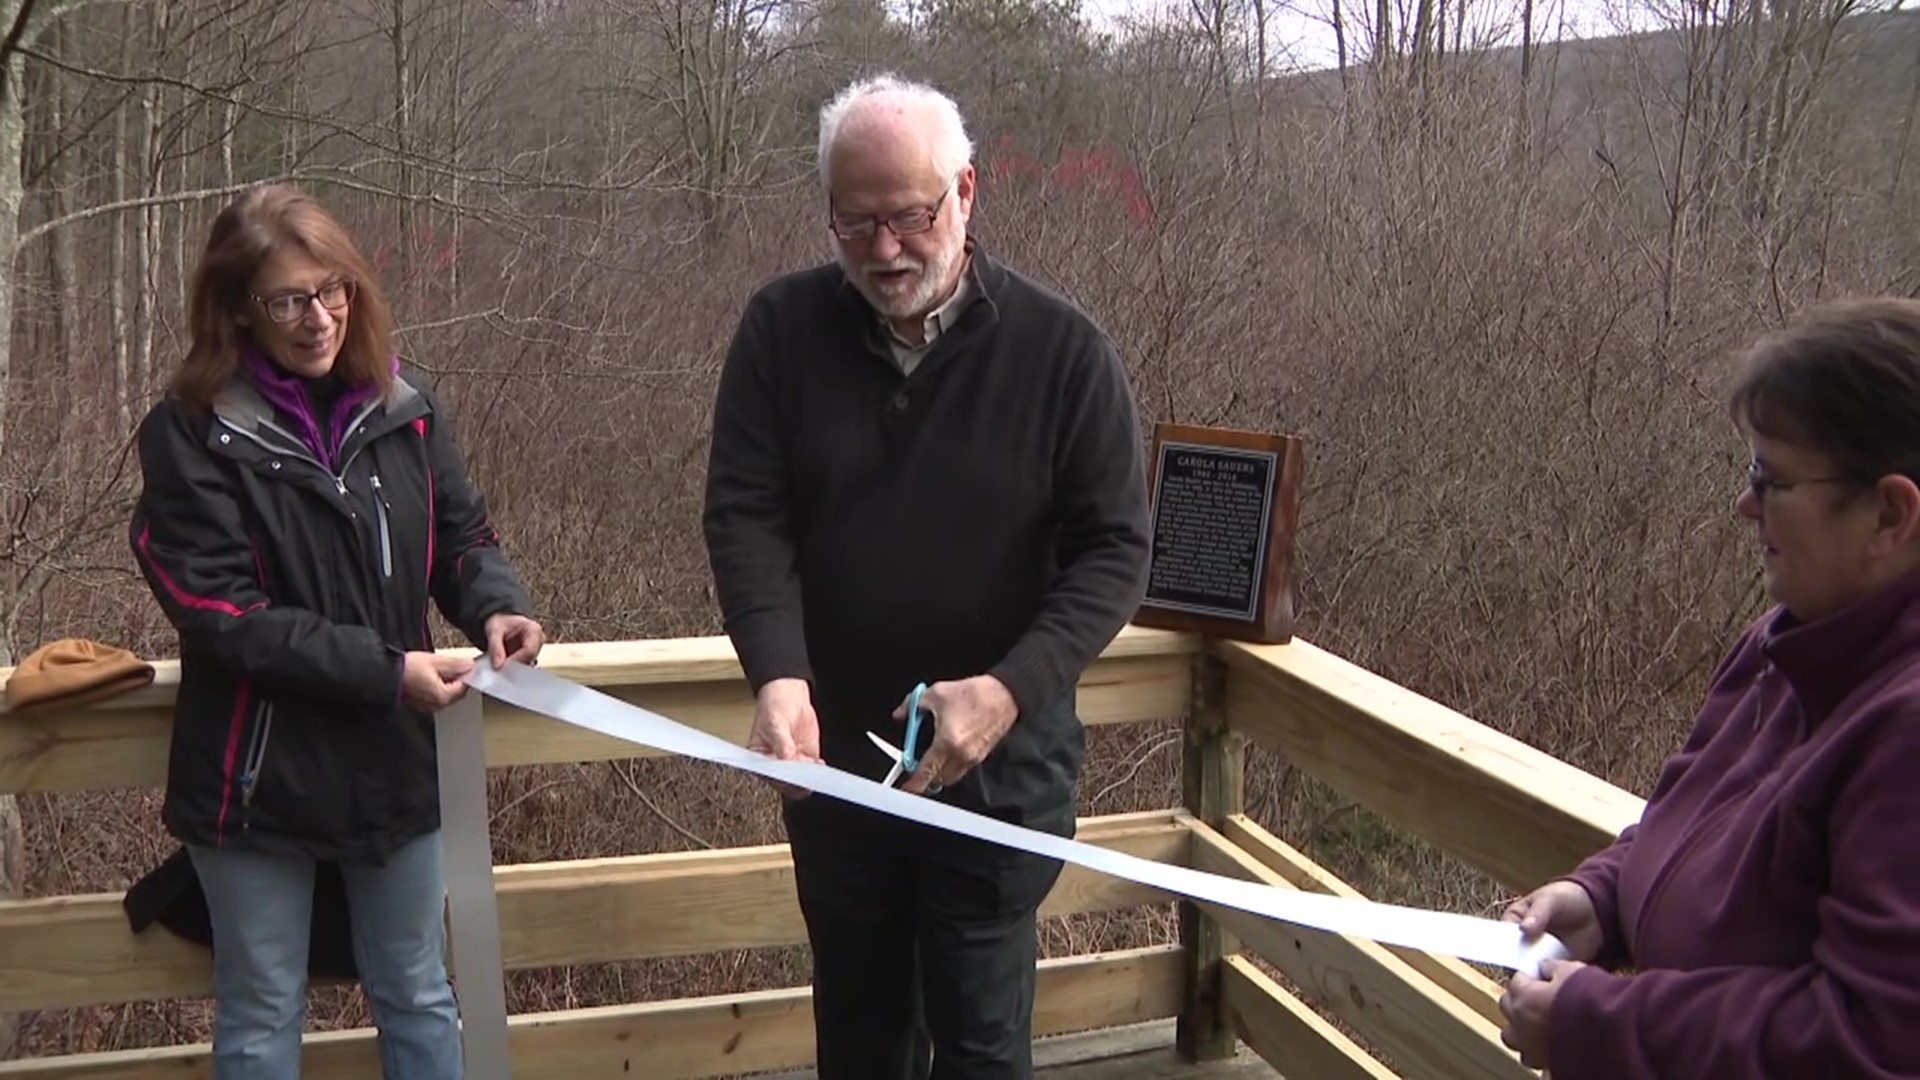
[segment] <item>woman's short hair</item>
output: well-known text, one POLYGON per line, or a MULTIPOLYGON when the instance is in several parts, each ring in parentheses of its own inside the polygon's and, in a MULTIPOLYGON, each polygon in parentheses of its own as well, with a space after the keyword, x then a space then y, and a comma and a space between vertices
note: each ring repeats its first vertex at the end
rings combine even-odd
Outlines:
POLYGON ((262 264, 290 244, 312 259, 351 278, 355 284, 344 340, 334 369, 344 381, 355 385, 374 384, 384 397, 392 385, 392 315, 371 268, 346 230, 311 197, 288 183, 254 186, 237 197, 216 216, 192 280, 188 312, 193 342, 173 380, 172 390, 191 405, 205 409, 238 373, 250 335, 239 320, 252 304, 253 280, 262 264))
POLYGON ((1867 486, 1892 473, 1920 480, 1920 299, 1867 298, 1829 302, 1813 308, 1784 328, 1761 337, 1747 352, 1745 370, 1729 399, 1735 421, 1758 434, 1815 449, 1830 459, 1847 478, 1867 486))

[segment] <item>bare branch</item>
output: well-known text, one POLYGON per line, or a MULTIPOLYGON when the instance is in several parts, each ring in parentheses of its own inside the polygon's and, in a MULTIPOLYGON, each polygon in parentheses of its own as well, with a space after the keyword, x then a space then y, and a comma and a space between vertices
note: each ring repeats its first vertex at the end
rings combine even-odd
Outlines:
POLYGON ((308 175, 296 172, 247 182, 183 192, 170 192, 101 204, 50 219, 21 233, 16 243, 15 254, 35 240, 57 229, 86 219, 128 210, 230 196, 260 183, 299 180, 308 175))
POLYGON ((632 777, 630 763, 622 763, 614 772, 633 795, 637 798, 663 823, 684 838, 702 848, 711 849, 715 847, 713 843, 699 836, 677 822, 673 817, 669 815, 642 790, 632 777))
POLYGON ((250 83, 244 79, 229 86, 205 85, 174 77, 156 74, 123 75, 82 66, 24 46, 17 51, 40 62, 69 73, 118 85, 157 85, 179 89, 274 120, 305 124, 390 157, 386 160, 471 184, 532 191, 573 191, 591 193, 614 193, 653 188, 651 172, 624 182, 598 183, 534 173, 517 174, 503 170, 461 170, 442 160, 401 147, 386 144, 368 136, 364 126, 330 120, 323 112, 303 112, 278 108, 236 97, 233 91, 250 83))
POLYGON ((497 306, 491 309, 466 313, 435 321, 396 327, 394 334, 405 334, 443 328, 477 320, 485 320, 497 317, 504 317, 506 313, 503 308, 497 306))
POLYGON ((18 49, 21 54, 65 72, 112 84, 130 86, 164 86, 184 90, 221 101, 229 100, 227 96, 233 89, 246 84, 249 80, 242 79, 225 88, 214 88, 167 75, 149 74, 125 75, 82 66, 53 56, 30 46, 23 45, 18 49))

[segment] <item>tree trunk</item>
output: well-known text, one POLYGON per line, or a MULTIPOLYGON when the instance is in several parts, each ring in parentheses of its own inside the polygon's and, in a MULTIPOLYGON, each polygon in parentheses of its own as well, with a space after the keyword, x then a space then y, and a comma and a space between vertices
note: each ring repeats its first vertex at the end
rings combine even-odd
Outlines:
MULTIPOLYGON (((138 405, 150 383, 158 309, 159 292, 155 276, 159 264, 162 235, 162 208, 154 203, 135 212, 136 243, 134 328, 135 340, 129 382, 128 419, 140 413, 138 405)), ((159 87, 147 82, 140 91, 138 155, 142 178, 142 194, 151 198, 162 191, 163 169, 159 133, 159 87)), ((170 7, 164 0, 158 0, 148 7, 147 41, 149 58, 159 56, 170 7)))
MULTIPOLYGON (((192 202, 180 202, 174 209, 172 216, 174 223, 171 274, 173 279, 172 302, 172 314, 179 319, 178 326, 185 328, 189 281, 192 270, 192 263, 189 251, 193 227, 197 217, 192 202)), ((190 157, 183 153, 178 156, 175 180, 175 191, 188 191, 191 187, 190 157)), ((185 115, 187 104, 183 92, 178 101, 181 117, 185 115)), ((177 341, 170 343, 169 353, 182 352, 177 341)), ((149 382, 150 395, 156 384, 149 382)))
MULTIPOLYGON (((398 263, 393 288, 404 287, 415 265, 412 256, 417 242, 413 171, 410 157, 413 151, 411 72, 404 0, 391 0, 391 22, 389 28, 393 74, 394 137, 397 152, 396 191, 399 197, 397 207, 400 237, 396 252, 398 263)), ((401 302, 406 303, 412 299, 410 292, 401 302)))
POLYGON ((1533 59, 1534 0, 1522 0, 1522 34, 1520 79, 1523 89, 1529 84, 1533 59))
MULTIPOLYGON (((22 60, 18 53, 0 62, 0 250, 11 263, 15 250, 23 192, 22 158, 24 131, 22 60)), ((16 895, 24 877, 24 844, 16 799, 10 795, 0 795, 0 900, 16 895)), ((10 273, 4 275, 6 287, 0 287, 0 457, 4 456, 6 403, 9 389, 14 291, 10 273)), ((17 1038, 17 1016, 0 1013, 0 1060, 11 1055, 17 1038)), ((0 0, 0 25, 11 26, 19 9, 18 0, 0 0)), ((10 578, 0 580, 0 606, 11 608, 13 584, 10 578)), ((0 633, 0 664, 12 664, 11 643, 0 633)))
POLYGON ((1433 0, 1418 0, 1415 12, 1415 21, 1411 46, 1413 70, 1411 74, 1417 91, 1416 99, 1420 113, 1420 130, 1424 136, 1430 113, 1430 79, 1429 72, 1433 59, 1433 0))
MULTIPOLYGON (((72 399, 85 387, 96 385, 97 371, 89 371, 81 334, 82 320, 78 279, 77 229, 56 229, 50 248, 52 286, 55 296, 55 313, 61 361, 67 375, 65 407, 76 411, 85 405, 72 399)), ((49 177, 51 216, 58 217, 73 210, 80 182, 77 172, 78 154, 60 147, 49 177)), ((56 73, 48 79, 49 131, 65 132, 69 113, 69 81, 56 73)), ((68 35, 57 24, 50 29, 48 48, 55 56, 63 55, 68 35)))
MULTIPOLYGON (((21 58, 15 53, 0 69, 0 251, 11 261, 15 251, 23 198, 22 160, 25 120, 22 103, 23 79, 21 58)), ((0 460, 4 459, 7 435, 5 402, 10 398, 9 390, 14 293, 10 285, 12 274, 4 275, 10 287, 0 288, 0 460)), ((18 7, 18 2, 0 2, 0 15, 9 26, 18 7)))
POLYGON ((1332 0, 1331 20, 1335 43, 1338 70, 1344 88, 1348 75, 1348 48, 1346 38, 1344 20, 1339 0, 1332 0))
MULTIPOLYGON (((449 186, 450 202, 458 208, 466 196, 461 177, 470 120, 457 105, 448 110, 447 141, 444 152, 452 166, 449 186)), ((466 63, 470 50, 469 5, 461 4, 455 9, 455 38, 449 83, 445 91, 448 100, 456 104, 465 100, 466 81, 466 63)), ((459 269, 463 261, 461 249, 464 217, 456 211, 449 216, 448 258, 444 260, 446 279, 446 309, 458 313, 462 308, 459 269)))
MULTIPOLYGON (((111 239, 109 269, 109 312, 111 325, 113 368, 111 390, 119 431, 131 431, 131 361, 133 349, 128 292, 128 230, 108 224, 111 239)), ((111 171, 111 194, 115 202, 129 197, 128 175, 130 171, 128 110, 118 108, 115 112, 113 163, 111 171)), ((131 48, 137 8, 130 4, 125 8, 121 48, 121 71, 127 70, 131 60, 131 48)))

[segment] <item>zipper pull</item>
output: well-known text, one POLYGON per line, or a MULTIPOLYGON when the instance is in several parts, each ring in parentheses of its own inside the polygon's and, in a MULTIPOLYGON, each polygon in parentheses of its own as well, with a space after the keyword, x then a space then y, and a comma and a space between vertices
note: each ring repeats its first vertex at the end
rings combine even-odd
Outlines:
POLYGON ((347 487, 343 478, 336 476, 334 477, 337 493, 343 497, 347 494, 347 487))

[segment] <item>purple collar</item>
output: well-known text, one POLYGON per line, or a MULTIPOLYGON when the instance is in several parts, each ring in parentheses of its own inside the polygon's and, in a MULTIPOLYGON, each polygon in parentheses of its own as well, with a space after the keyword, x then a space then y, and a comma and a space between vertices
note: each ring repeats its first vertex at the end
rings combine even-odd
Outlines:
POLYGON ((1781 606, 1767 620, 1762 641, 1763 653, 1787 676, 1814 722, 1818 722, 1873 672, 1920 647, 1920 574, 1910 573, 1849 607, 1811 622, 1800 622, 1781 606))
MULTIPOLYGON (((371 384, 345 384, 329 411, 324 433, 313 407, 307 380, 288 372, 273 361, 255 344, 244 345, 243 369, 247 378, 282 417, 292 424, 294 432, 329 472, 338 472, 340 451, 346 424, 357 410, 374 396, 377 388, 371 384)), ((392 365, 399 368, 397 356, 392 365)))

